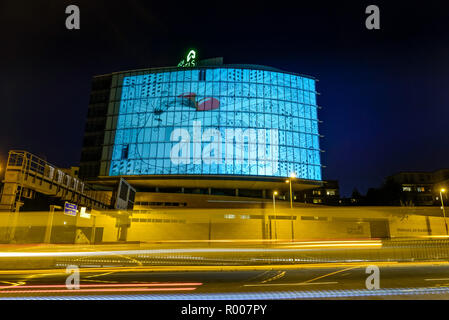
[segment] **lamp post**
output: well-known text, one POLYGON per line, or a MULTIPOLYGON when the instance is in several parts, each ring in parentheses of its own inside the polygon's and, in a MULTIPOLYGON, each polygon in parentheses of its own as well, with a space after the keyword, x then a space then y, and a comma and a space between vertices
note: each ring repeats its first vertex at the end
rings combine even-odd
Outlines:
MULTIPOLYGON (((275 223, 275 236, 277 240, 277 224, 275 206, 275 196, 279 194, 277 193, 279 192, 275 191, 273 193, 273 212, 275 223)), ((270 223, 270 230, 271 228, 271 221, 270 223)), ((271 235, 271 232, 270 233, 271 235)))
MULTIPOLYGON (((295 173, 291 173, 290 175, 290 179, 285 181, 287 182, 285 183, 289 183, 290 191, 290 208, 293 209, 293 204, 292 187, 292 180, 297 177, 295 173)), ((294 240, 294 229, 293 218, 293 214, 291 217, 291 227, 292 243, 294 240)))
POLYGON ((295 173, 291 173, 290 178, 291 179, 284 181, 287 183, 289 183, 290 191, 290 205, 291 209, 293 208, 293 204, 292 191, 292 179, 296 178, 296 177, 295 173))
POLYGON ((273 193, 273 211, 275 214, 275 196, 279 194, 277 193, 279 192, 275 191, 273 193))
POLYGON ((446 235, 449 235, 448 231, 448 227, 447 225, 445 212, 444 203, 442 195, 442 193, 446 192, 447 191, 443 188, 441 189, 440 190, 440 196, 442 207, 444 219, 446 232, 446 235))

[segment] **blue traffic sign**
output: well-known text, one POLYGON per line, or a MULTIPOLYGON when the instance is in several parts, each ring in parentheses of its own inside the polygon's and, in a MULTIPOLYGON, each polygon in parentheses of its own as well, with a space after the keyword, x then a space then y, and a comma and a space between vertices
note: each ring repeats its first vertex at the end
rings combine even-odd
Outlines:
POLYGON ((78 205, 67 202, 65 202, 64 210, 64 214, 74 216, 78 215, 77 214, 77 206, 78 205))

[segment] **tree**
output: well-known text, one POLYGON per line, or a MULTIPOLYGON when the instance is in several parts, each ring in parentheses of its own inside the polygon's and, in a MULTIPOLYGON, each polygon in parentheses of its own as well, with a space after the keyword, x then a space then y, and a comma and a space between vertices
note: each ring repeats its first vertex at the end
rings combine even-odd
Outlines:
POLYGON ((354 199, 361 199, 362 197, 362 196, 356 187, 355 189, 354 187, 352 194, 351 198, 352 197, 354 199))

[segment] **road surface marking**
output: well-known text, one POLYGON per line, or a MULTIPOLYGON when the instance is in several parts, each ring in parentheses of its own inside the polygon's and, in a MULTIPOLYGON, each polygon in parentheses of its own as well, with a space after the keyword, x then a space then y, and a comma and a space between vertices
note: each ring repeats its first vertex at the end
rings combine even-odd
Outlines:
POLYGON ((309 283, 314 281, 320 279, 333 275, 346 271, 357 268, 360 268, 360 266, 355 266, 347 268, 341 270, 337 270, 337 271, 326 274, 322 276, 317 277, 306 281, 303 283, 309 283))
POLYGON ((270 282, 281 278, 287 273, 284 271, 279 271, 276 275, 267 279, 263 281, 261 281, 261 283, 265 283, 270 282))
POLYGON ((258 275, 252 277, 247 280, 248 281, 257 280, 255 279, 261 278, 266 274, 270 272, 270 270, 266 270, 262 272, 263 273, 257 274, 258 275))
POLYGON ((11 288, 23 285, 24 284, 26 283, 24 282, 17 282, 17 283, 5 281, 0 281, 2 283, 10 284, 11 285, 6 287, 9 288, 11 288))
POLYGON ((91 282, 106 283, 118 283, 117 281, 113 281, 97 280, 93 280, 83 279, 80 281, 85 282, 91 282))
POLYGON ((94 275, 88 276, 85 277, 87 278, 92 278, 101 276, 108 275, 114 273, 114 271, 110 271, 112 272, 108 272, 94 275))
MULTIPOLYGON (((29 270, 29 274, 24 278, 30 279, 42 277, 49 276, 61 275, 57 272, 49 273, 47 273, 53 271, 51 270, 46 270, 46 272, 44 273, 34 272, 34 274, 32 270, 29 270)), ((67 274, 66 273, 64 268, 63 272, 59 272, 61 273, 67 274)))

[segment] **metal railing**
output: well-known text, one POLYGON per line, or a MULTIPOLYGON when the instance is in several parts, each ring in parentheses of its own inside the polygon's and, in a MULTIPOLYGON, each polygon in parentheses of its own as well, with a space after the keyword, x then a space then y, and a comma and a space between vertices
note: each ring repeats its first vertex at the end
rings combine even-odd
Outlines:
POLYGON ((277 250, 276 244, 259 246, 237 246, 229 247, 218 245, 205 246, 191 244, 184 246, 166 246, 159 244, 153 248, 147 244, 133 244, 128 251, 119 252, 107 251, 101 253, 104 249, 97 246, 98 254, 93 256, 91 252, 85 255, 81 252, 75 256, 58 256, 57 251, 51 256, 43 258, 0 258, 0 269, 13 268, 17 269, 38 268, 63 268, 67 265, 76 264, 86 266, 92 265, 101 266, 181 266, 206 266, 257 266, 284 265, 328 263, 346 263, 357 262, 362 263, 391 262, 447 261, 449 261, 449 240, 378 240, 381 245, 370 248, 300 249, 302 250, 287 249, 277 250))
MULTIPOLYGON (((15 183, 19 185, 18 193, 16 201, 21 201, 22 193, 24 188, 36 189, 36 191, 58 197, 62 197, 68 193, 79 195, 86 202, 93 203, 95 207, 104 208, 108 208, 111 203, 112 196, 107 193, 95 190, 90 186, 86 184, 76 177, 49 163, 45 160, 26 151, 20 150, 10 150, 7 163, 5 170, 5 183, 15 183), (7 175, 13 172, 19 173, 15 175, 7 175)), ((14 210, 15 205, 9 209, 14 210)))

